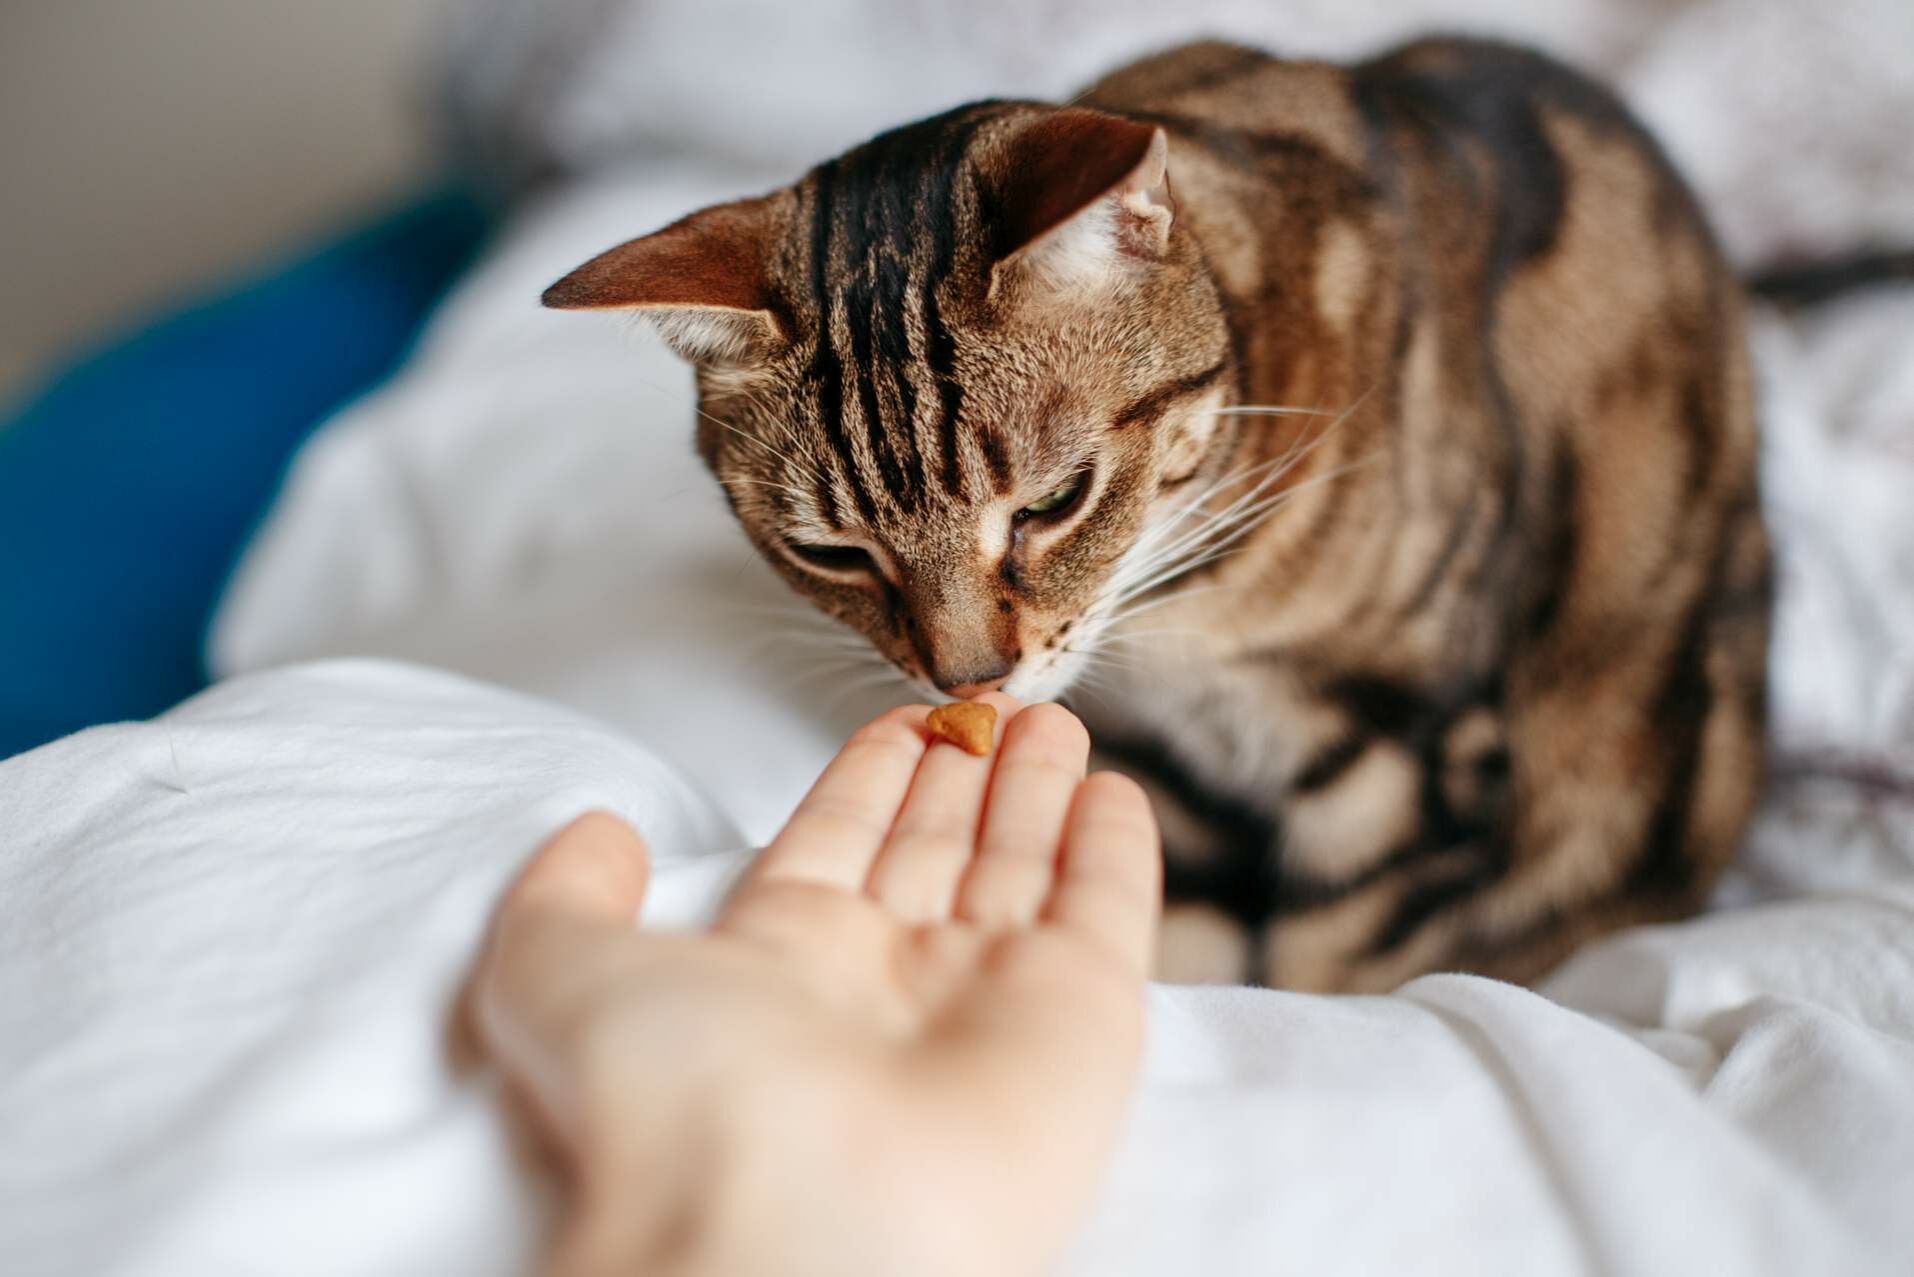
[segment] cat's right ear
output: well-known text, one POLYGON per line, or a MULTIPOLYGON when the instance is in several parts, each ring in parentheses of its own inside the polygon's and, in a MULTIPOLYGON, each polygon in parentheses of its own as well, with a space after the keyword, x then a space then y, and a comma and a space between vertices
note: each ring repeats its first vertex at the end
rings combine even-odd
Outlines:
POLYGON ((1174 210, 1169 188, 1167 135, 1160 127, 1084 108, 1069 107, 1051 113, 1024 130, 1011 142, 1006 160, 997 260, 990 279, 993 293, 1012 274, 1033 279, 1053 290, 1083 295, 1117 284, 1168 251, 1174 210))
POLYGON ((701 364, 736 364, 762 361, 784 340, 766 270, 774 218, 769 196, 709 207, 651 234, 630 241, 594 257, 545 290, 541 300, 546 307, 570 310, 631 310, 654 322, 665 340, 685 358, 701 364))

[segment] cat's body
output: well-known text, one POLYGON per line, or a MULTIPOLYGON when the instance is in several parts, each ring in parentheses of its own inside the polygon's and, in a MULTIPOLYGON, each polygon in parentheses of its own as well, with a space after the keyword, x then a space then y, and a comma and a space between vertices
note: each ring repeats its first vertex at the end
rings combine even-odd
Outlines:
POLYGON ((1690 912, 1734 849, 1761 779, 1768 567, 1754 484, 1755 437, 1739 295, 1689 194, 1648 139, 1607 92, 1537 55, 1476 41, 1427 41, 1355 68, 1288 62, 1224 44, 1191 45, 1117 71, 1068 109, 985 103, 884 136, 767 198, 713 210, 600 258, 554 289, 555 304, 650 307, 701 368, 703 450, 751 535, 792 582, 909 672, 961 693, 984 685, 1046 695, 1092 674, 1077 703, 1104 747, 1154 783, 1164 815, 1175 934, 1232 934, 1210 975, 1316 989, 1376 989, 1437 966, 1529 979, 1603 928, 1690 912))

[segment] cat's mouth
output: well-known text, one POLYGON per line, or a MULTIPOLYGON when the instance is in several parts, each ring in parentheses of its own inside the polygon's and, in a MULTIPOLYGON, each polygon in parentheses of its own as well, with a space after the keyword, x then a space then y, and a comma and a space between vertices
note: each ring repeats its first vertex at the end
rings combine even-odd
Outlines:
MULTIPOLYGON (((1027 703, 1057 700, 1074 684, 1089 664, 1089 658, 1081 652, 1067 648, 1057 648, 1020 661, 995 689, 1027 703)), ((897 670, 912 688, 933 703, 966 698, 966 689, 945 689, 937 686, 914 659, 896 663, 897 670)))
POLYGON ((1001 691, 1026 702, 1050 701, 1059 699, 1077 680, 1088 664, 1088 658, 1083 654, 1066 646, 1044 652, 1039 656, 1021 663, 1004 682, 1001 691))

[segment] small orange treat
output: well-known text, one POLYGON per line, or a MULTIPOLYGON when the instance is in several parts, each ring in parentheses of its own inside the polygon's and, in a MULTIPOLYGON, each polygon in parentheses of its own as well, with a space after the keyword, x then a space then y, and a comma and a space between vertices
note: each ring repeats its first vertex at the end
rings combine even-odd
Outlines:
POLYGON ((997 713, 994 705, 978 702, 955 702, 934 707, 928 716, 927 725, 934 734, 977 756, 987 755, 991 750, 997 713))

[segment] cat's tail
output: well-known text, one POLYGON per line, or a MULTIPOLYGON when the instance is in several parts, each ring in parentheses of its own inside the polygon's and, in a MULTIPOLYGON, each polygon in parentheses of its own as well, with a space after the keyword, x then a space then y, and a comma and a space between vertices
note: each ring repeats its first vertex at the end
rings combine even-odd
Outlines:
POLYGON ((1914 249, 1868 249, 1820 260, 1779 263, 1758 270, 1744 280, 1750 294, 1788 308, 1816 305, 1855 290, 1892 284, 1914 282, 1914 249))

